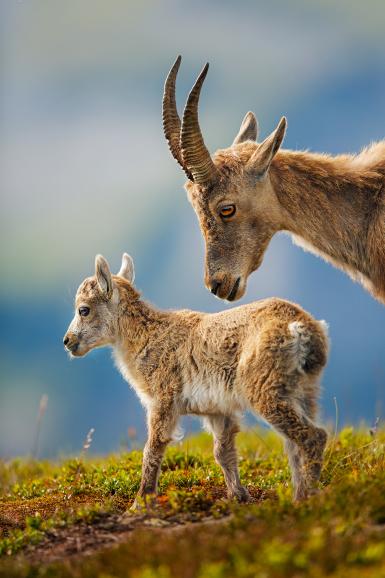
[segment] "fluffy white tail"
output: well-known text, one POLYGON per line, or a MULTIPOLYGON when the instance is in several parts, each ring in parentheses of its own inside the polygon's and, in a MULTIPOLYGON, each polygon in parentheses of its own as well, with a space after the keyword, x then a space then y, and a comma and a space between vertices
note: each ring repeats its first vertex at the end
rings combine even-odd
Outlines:
MULTIPOLYGON (((293 338, 290 350, 292 365, 292 369, 305 373, 309 366, 310 359, 314 348, 313 332, 307 325, 299 321, 295 321, 288 324, 289 331, 293 338)), ((324 320, 318 322, 327 338, 328 333, 328 325, 324 320)))

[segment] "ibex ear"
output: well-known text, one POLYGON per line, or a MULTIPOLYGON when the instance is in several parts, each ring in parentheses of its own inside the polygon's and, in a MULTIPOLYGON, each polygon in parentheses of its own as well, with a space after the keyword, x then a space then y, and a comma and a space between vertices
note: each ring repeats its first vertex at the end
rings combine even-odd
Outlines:
POLYGON ((129 254, 125 253, 124 253, 122 257, 122 262, 121 267, 118 273, 118 276, 123 278, 130 282, 132 284, 133 284, 135 277, 134 265, 133 260, 129 254))
POLYGON ((97 255, 95 259, 95 274, 100 290, 106 297, 111 298, 113 290, 112 282, 112 278, 109 266, 105 258, 101 255, 97 255))
POLYGON ((287 124, 286 118, 282 117, 276 129, 259 145, 257 150, 252 156, 247 166, 260 177, 264 176, 268 170, 273 159, 280 147, 284 138, 287 124))
POLYGON ((236 145, 244 142, 249 140, 256 141, 258 136, 258 123, 254 113, 248 112, 245 116, 243 120, 239 131, 232 144, 232 145, 236 145))

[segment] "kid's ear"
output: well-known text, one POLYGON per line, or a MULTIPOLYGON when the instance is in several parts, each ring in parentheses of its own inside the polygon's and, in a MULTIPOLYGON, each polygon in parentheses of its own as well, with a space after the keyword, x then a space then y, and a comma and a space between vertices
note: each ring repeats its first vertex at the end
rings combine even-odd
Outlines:
POLYGON ((243 120, 239 131, 232 144, 233 145, 239 144, 244 142, 248 140, 256 141, 258 136, 258 123, 254 113, 248 112, 245 116, 243 120))
POLYGON ((247 166, 259 176, 264 176, 268 170, 273 159, 280 147, 284 138, 287 124, 286 118, 282 117, 276 129, 259 145, 257 150, 252 156, 247 166))
POLYGON ((110 270, 108 263, 105 258, 101 255, 97 255, 95 259, 95 274, 98 284, 100 290, 102 294, 109 298, 112 296, 113 289, 112 282, 112 278, 110 270))
POLYGON ((134 282, 135 276, 134 265, 133 260, 129 254, 125 253, 124 253, 122 257, 122 262, 121 267, 117 275, 129 281, 132 285, 134 282))

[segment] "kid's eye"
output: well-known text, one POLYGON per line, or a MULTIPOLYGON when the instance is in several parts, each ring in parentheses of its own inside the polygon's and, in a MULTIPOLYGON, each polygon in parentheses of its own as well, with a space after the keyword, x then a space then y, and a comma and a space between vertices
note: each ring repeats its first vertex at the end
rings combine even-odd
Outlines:
POLYGON ((88 316, 88 315, 90 311, 89 307, 83 306, 79 308, 79 315, 84 317, 88 316))
POLYGON ((235 214, 236 210, 236 208, 234 204, 230 204, 230 205, 223 206, 220 210, 220 214, 222 218, 226 219, 231 217, 235 214))

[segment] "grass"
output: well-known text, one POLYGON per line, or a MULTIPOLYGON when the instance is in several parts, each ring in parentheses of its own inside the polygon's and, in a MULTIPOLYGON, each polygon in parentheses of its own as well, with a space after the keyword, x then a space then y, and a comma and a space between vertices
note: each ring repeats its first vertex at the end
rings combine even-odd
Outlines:
POLYGON ((292 505, 288 468, 280 440, 274 434, 260 431, 240 434, 238 440, 241 480, 252 489, 254 503, 242 506, 225 501, 222 472, 213 462, 210 436, 202 434, 168 449, 160 480, 160 497, 156 509, 141 519, 140 524, 113 548, 92 552, 86 558, 66 557, 54 563, 46 562, 46 554, 56 543, 58 533, 67 531, 73 536, 97 527, 101 520, 115 520, 131 503, 139 486, 141 458, 139 451, 97 459, 73 459, 58 463, 17 460, 0 464, 0 577, 116 578, 120 577, 149 578, 279 578, 284 577, 385 578, 385 432, 380 430, 373 438, 368 431, 347 428, 329 443, 326 453, 320 493, 300 505, 292 505))

